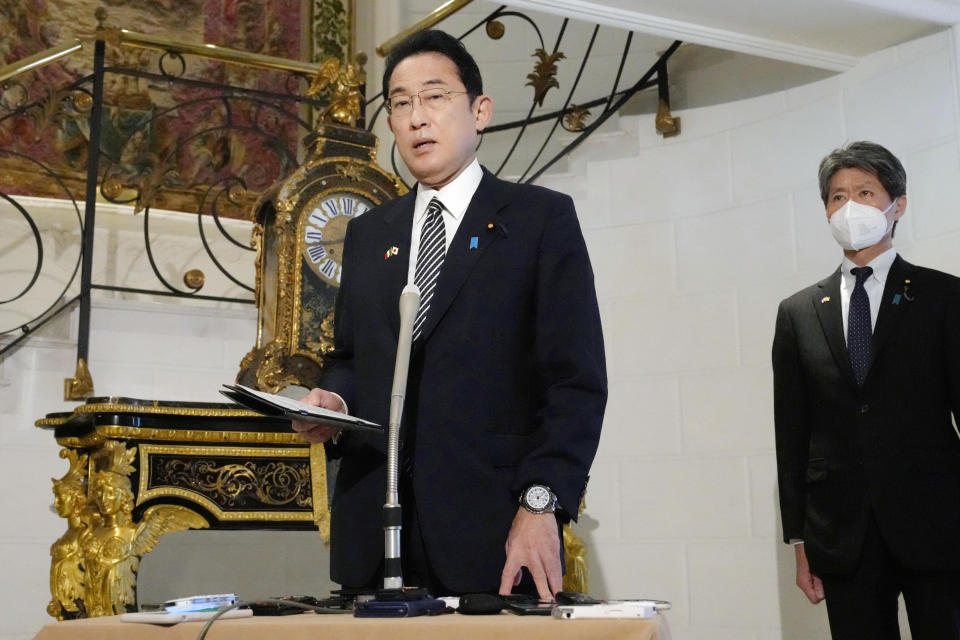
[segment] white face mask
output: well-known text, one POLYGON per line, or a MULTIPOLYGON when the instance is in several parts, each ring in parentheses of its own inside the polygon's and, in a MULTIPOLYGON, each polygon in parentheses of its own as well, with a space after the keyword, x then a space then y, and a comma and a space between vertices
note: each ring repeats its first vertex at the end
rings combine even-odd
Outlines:
POLYGON ((884 212, 871 206, 849 200, 829 218, 829 224, 832 235, 841 247, 847 250, 859 250, 877 244, 889 231, 890 225, 885 216, 896 204, 895 198, 884 212))

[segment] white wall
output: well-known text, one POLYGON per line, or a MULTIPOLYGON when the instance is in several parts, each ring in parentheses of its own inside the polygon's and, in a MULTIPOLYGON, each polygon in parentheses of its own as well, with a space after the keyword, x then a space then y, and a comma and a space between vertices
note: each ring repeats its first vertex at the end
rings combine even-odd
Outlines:
POLYGON ((621 118, 624 134, 590 142, 570 160, 571 174, 540 181, 574 195, 594 264, 606 338, 611 391, 600 449, 587 495, 587 521, 579 528, 591 542, 591 589, 600 595, 666 598, 676 603, 670 617, 676 639, 827 638, 825 607, 812 608, 794 585, 793 550, 781 543, 775 472, 770 353, 777 304, 783 297, 826 276, 839 264, 841 253, 829 233, 816 182, 817 165, 824 154, 850 140, 869 139, 885 145, 902 159, 908 173, 908 210, 897 231, 895 245, 908 261, 960 274, 960 221, 951 189, 959 180, 956 32, 948 31, 872 55, 850 72, 800 88, 740 102, 682 112, 683 135, 666 141, 656 136, 652 117, 621 118))
MULTIPOLYGON (((781 298, 831 272, 841 257, 827 230, 816 189, 816 166, 823 154, 848 140, 868 138, 888 146, 907 166, 909 206, 895 242, 909 261, 960 273, 960 223, 955 216, 950 187, 959 182, 956 34, 948 32, 876 54, 848 73, 802 88, 741 102, 683 112, 683 135, 665 142, 656 136, 650 116, 621 119, 624 134, 603 134, 582 147, 570 161, 570 174, 548 177, 541 182, 574 195, 594 263, 607 343, 611 391, 603 438, 587 496, 588 508, 579 529, 590 544, 592 591, 598 595, 662 597, 676 603, 670 617, 675 639, 826 638, 824 608, 811 608, 793 585, 793 552, 778 541, 769 354, 776 305, 781 298)), ((0 583, 0 640, 27 638, 46 620, 48 547, 63 531, 63 523, 50 510, 50 478, 66 471, 50 435, 31 426, 36 417, 71 406, 62 402, 62 378, 73 375, 73 335, 67 321, 49 327, 0 365, 0 564, 5 570, 0 583)), ((215 388, 235 373, 236 364, 253 341, 254 317, 251 308, 193 309, 100 299, 94 313, 90 361, 98 392, 168 399, 217 400, 215 388)), ((218 563, 246 564, 251 555, 276 553, 284 568, 270 572, 271 584, 321 585, 321 569, 302 564, 320 545, 297 534, 268 539, 233 532, 218 563)), ((166 547, 202 556, 205 543, 189 538, 162 540, 156 554, 166 547)))

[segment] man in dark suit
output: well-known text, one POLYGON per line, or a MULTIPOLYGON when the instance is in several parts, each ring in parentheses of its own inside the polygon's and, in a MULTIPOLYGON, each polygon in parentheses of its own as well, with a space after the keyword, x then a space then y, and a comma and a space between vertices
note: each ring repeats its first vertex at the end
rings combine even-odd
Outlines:
MULTIPOLYGON (((306 401, 386 424, 399 325, 398 298, 407 282, 416 283, 421 292, 401 439, 400 494, 403 509, 403 567, 405 582, 429 587, 434 593, 510 592, 525 574, 524 587, 548 600, 561 588, 562 563, 561 524, 576 515, 598 441, 606 397, 604 350, 592 272, 571 199, 543 188, 501 181, 477 164, 475 149, 493 111, 475 62, 457 40, 437 30, 412 35, 387 58, 383 91, 399 153, 418 182, 416 189, 351 221, 344 242, 343 274, 335 315, 335 347, 325 360, 324 389, 313 389, 306 401)), ((377 587, 382 580, 383 534, 380 511, 385 497, 384 438, 345 433, 328 449, 341 460, 332 503, 331 578, 347 587, 377 587)), ((333 429, 297 423, 293 426, 313 443, 334 437, 333 429)))
POLYGON ((906 174, 900 162, 885 147, 858 141, 831 153, 821 163, 818 179, 831 231, 845 253, 841 266, 832 275, 784 300, 779 307, 773 349, 776 437, 781 512, 785 540, 796 545, 797 583, 813 604, 825 598, 833 638, 898 638, 897 600, 903 594, 914 640, 960 638, 960 441, 954 424, 960 414, 960 278, 905 262, 892 247, 893 231, 906 207, 906 174))

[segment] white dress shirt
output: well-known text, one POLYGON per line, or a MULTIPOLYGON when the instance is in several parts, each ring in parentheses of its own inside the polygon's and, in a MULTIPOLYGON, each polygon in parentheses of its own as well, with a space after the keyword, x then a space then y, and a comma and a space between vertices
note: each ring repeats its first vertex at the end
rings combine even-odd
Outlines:
POLYGON ((437 190, 418 184, 414 212, 408 270, 408 283, 414 283, 416 265, 422 228, 426 220, 427 207, 432 198, 437 197, 442 204, 446 238, 445 248, 449 252, 450 245, 464 215, 483 177, 483 171, 476 157, 454 180, 437 190))
MULTIPOLYGON (((875 329, 885 284, 891 267, 897 255, 895 248, 890 248, 866 265, 873 269, 873 273, 864 282, 864 287, 869 298, 871 318, 871 330, 875 329)), ((850 270, 858 266, 848 258, 844 257, 841 266, 841 278, 840 287, 842 318, 845 339, 846 339, 850 298, 856 283, 856 277, 850 270)))

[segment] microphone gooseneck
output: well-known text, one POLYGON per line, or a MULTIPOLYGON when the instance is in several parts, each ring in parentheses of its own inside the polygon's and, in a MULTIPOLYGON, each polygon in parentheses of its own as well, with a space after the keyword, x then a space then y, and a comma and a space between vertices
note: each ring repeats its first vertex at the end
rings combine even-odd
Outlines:
POLYGON ((420 292, 418 287, 411 283, 403 289, 399 301, 400 325, 390 406, 387 451, 387 487, 383 515, 385 548, 384 559, 384 576, 383 585, 385 589, 401 589, 403 585, 401 566, 400 536, 402 521, 402 514, 398 491, 399 435, 407 384, 413 330, 420 303, 420 292))

